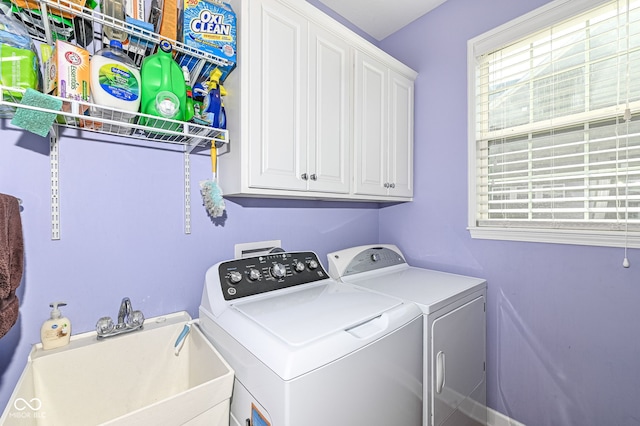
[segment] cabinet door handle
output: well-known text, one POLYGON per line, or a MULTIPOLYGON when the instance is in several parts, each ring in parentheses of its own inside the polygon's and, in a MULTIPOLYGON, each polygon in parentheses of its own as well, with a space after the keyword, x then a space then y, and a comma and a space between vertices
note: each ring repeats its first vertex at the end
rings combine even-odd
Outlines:
POLYGON ((310 177, 311 180, 316 181, 317 179, 317 175, 315 174, 311 174, 310 177))
POLYGON ((307 173, 303 173, 301 176, 301 179, 304 180, 308 180, 308 176, 307 173))
POLYGON ((442 351, 438 351, 436 359, 436 391, 439 395, 441 393, 445 383, 446 378, 446 374, 445 353, 442 351))
POLYGON ((395 183, 392 183, 388 186, 390 186, 390 188, 395 188, 395 183))
POLYGON ((387 182, 385 182, 384 185, 385 188, 389 188, 389 183, 387 182))

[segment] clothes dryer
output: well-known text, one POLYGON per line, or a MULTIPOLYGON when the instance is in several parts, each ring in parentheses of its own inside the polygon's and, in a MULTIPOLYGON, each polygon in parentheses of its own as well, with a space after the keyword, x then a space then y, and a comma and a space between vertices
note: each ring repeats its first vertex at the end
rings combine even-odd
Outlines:
POLYGON ((389 295, 414 302, 422 309, 424 320, 423 343, 424 362, 423 371, 424 396, 423 413, 424 426, 473 426, 486 424, 486 303, 486 280, 409 266, 399 249, 393 245, 372 245, 355 247, 328 254, 329 272, 332 278, 380 294, 389 295))
POLYGON ((353 425, 386 426, 392 425, 419 426, 422 422, 422 315, 416 305, 396 298, 336 282, 330 278, 313 252, 286 252, 217 263, 207 271, 200 310, 200 324, 202 331, 236 372, 231 404, 231 426, 349 426, 353 425))

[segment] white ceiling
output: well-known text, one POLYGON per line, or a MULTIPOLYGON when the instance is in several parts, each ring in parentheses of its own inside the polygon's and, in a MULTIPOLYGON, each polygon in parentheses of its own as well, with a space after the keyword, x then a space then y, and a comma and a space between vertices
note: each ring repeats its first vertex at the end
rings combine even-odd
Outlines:
POLYGON ((362 30, 377 40, 382 40, 441 4, 447 0, 328 0, 318 0, 348 20, 362 30))

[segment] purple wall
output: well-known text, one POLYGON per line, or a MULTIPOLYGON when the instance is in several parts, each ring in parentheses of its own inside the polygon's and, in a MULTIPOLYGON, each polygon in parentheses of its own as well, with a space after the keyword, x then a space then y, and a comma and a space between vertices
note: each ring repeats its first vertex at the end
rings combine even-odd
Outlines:
POLYGON ((419 72, 415 98, 415 202, 383 208, 380 213, 380 241, 398 244, 413 265, 484 277, 488 280, 488 406, 530 426, 549 425, 640 425, 640 308, 640 251, 629 250, 630 270, 621 267, 624 254, 622 249, 560 245, 472 240, 467 230, 467 85, 466 42, 470 39, 546 3, 542 0, 449 0, 441 6, 382 42, 381 47, 419 72))
MULTIPOLYGON (((183 176, 182 153, 174 150, 174 146, 158 144, 145 148, 128 145, 131 141, 122 139, 112 142, 99 141, 96 134, 84 134, 85 139, 63 137, 60 142, 61 241, 51 241, 48 140, 28 133, 7 128, 6 120, 0 122, 0 192, 22 198, 26 262, 24 279, 18 290, 21 314, 17 324, 0 342, 0 408, 4 408, 23 369, 32 344, 38 342, 41 323, 49 317, 49 302, 62 300, 69 304, 61 311, 71 319, 74 334, 92 330, 100 316, 116 316, 121 297, 129 296, 135 309, 140 309, 148 317, 184 310, 197 318, 205 270, 216 262, 233 258, 235 243, 279 239, 285 248, 291 250, 315 250, 323 262, 328 252, 355 245, 378 242, 378 208, 377 204, 243 199, 227 201, 227 218, 223 225, 216 226, 207 218, 198 189, 198 181, 211 177, 210 161, 206 153, 191 156, 192 194, 192 235, 183 233, 183 176)), ((75 136, 75 131, 67 129, 65 134, 75 136)))

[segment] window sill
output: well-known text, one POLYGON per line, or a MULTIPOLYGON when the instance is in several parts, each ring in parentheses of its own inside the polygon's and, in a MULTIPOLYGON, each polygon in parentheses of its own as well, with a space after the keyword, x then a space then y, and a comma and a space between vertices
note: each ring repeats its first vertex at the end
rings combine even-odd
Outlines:
POLYGON ((475 239, 483 239, 513 241, 548 243, 580 245, 614 247, 625 247, 625 239, 629 248, 640 248, 640 232, 633 232, 629 231, 626 237, 624 232, 616 231, 576 230, 506 228, 489 227, 468 227, 471 237, 475 239))

